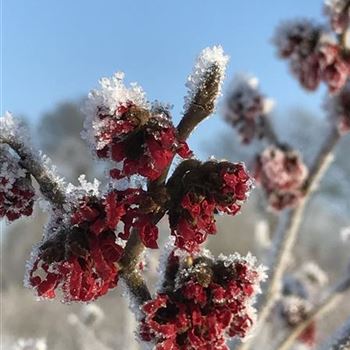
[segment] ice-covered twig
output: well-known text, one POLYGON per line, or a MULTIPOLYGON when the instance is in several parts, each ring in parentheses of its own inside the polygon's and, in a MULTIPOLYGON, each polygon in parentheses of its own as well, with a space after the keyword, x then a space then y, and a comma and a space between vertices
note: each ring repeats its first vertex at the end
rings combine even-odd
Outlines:
POLYGON ((146 284, 141 274, 138 270, 138 266, 140 257, 143 253, 145 248, 143 244, 140 239, 138 232, 134 229, 131 234, 125 248, 123 257, 120 262, 121 271, 121 275, 132 296, 136 302, 140 305, 151 298, 151 296, 146 284))
POLYGON ((188 95, 185 100, 184 115, 177 128, 180 138, 184 140, 188 137, 193 130, 200 122, 211 114, 214 110, 216 101, 221 92, 221 86, 223 81, 228 60, 228 56, 225 55, 221 46, 214 46, 214 47, 204 49, 199 56, 195 65, 192 73, 188 78, 187 86, 189 91, 188 95))
MULTIPOLYGON (((314 307, 311 311, 308 317, 295 328, 281 341, 277 349, 280 350, 287 350, 293 345, 295 341, 302 332, 315 320, 319 319, 331 310, 335 308, 341 301, 344 297, 346 293, 350 288, 350 276, 348 275, 339 282, 332 288, 328 292, 321 302, 314 307)), ((340 347, 337 347, 333 349, 344 349, 340 347)), ((348 337, 350 336, 348 332, 348 337)))
POLYGON ((20 163, 37 181, 40 187, 40 191, 47 200, 59 208, 63 206, 65 202, 65 196, 63 188, 63 183, 61 179, 55 175, 53 170, 48 165, 48 158, 40 153, 39 151, 36 151, 29 146, 29 139, 26 135, 26 131, 23 125, 13 117, 10 113, 6 113, 3 117, 0 118, 0 144, 6 144, 12 148, 17 153, 20 158, 20 163))
MULTIPOLYGON (((185 101, 185 110, 184 115, 177 128, 179 138, 184 142, 199 123, 213 112, 217 98, 220 94, 228 57, 224 54, 223 50, 219 45, 212 48, 207 48, 202 51, 197 60, 192 73, 188 79, 187 86, 189 90, 189 94, 185 101)), ((139 262, 139 258, 142 254, 144 250, 144 246, 141 241, 137 232, 134 230, 131 235, 125 248, 125 252, 120 264, 122 271, 122 277, 130 290, 138 302, 142 303, 150 298, 150 294, 145 283, 142 278, 141 274, 136 269, 139 262)), ((155 186, 163 186, 167 176, 169 169, 168 167, 163 173, 153 184, 155 186)), ((157 223, 165 213, 165 211, 155 214, 153 222, 157 223)))
MULTIPOLYGON (((260 302, 258 326, 261 329, 265 323, 275 303, 279 296, 282 278, 288 266, 289 258, 297 240, 299 230, 307 203, 313 191, 315 191, 322 177, 328 168, 333 157, 332 153, 340 137, 338 132, 334 127, 325 141, 312 167, 308 178, 303 189, 305 196, 300 201, 297 207, 289 211, 287 221, 284 229, 277 235, 272 246, 273 252, 273 256, 271 260, 269 278, 265 287, 265 291, 260 302)), ((251 342, 249 341, 239 347, 239 350, 244 350, 249 349, 251 342)))

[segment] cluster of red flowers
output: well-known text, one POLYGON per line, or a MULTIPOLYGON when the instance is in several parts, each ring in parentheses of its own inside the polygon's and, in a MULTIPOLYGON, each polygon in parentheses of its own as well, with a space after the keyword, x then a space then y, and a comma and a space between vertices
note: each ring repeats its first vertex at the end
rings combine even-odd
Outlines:
POLYGON ((235 255, 228 258, 222 257, 217 260, 205 257, 197 257, 189 264, 182 266, 178 258, 172 255, 169 260, 171 274, 167 278, 162 291, 157 293, 156 297, 143 305, 142 310, 145 315, 140 328, 140 338, 146 342, 154 342, 156 350, 209 350, 213 349, 220 350, 228 350, 225 337, 245 337, 253 325, 255 315, 252 306, 255 295, 259 292, 260 284, 264 278, 263 270, 255 265, 255 261, 249 257, 245 258, 235 255))
POLYGON ((0 146, 0 218, 6 217, 9 221, 13 221, 23 216, 29 216, 32 214, 35 195, 35 191, 31 184, 30 174, 20 165, 18 159, 14 157, 6 147, 0 146))
POLYGON ((339 45, 322 37, 322 28, 313 24, 311 21, 305 20, 294 22, 289 22, 282 25, 278 30, 275 40, 279 56, 285 59, 289 59, 292 72, 297 78, 302 86, 309 90, 315 90, 319 85, 322 80, 326 83, 331 93, 337 92, 343 87, 346 82, 350 72, 350 64, 343 55, 339 45))
POLYGON ((326 103, 325 107, 328 111, 329 117, 331 121, 335 124, 340 134, 344 134, 350 132, 350 85, 348 82, 338 94, 331 97, 329 99, 326 103))
POLYGON ((264 119, 269 112, 272 105, 271 101, 261 94, 258 88, 258 83, 257 79, 248 77, 237 77, 234 82, 233 86, 226 99, 225 107, 223 111, 226 121, 236 128, 241 137, 242 142, 247 144, 251 142, 255 137, 262 138, 264 132, 263 127, 264 119))
POLYGON ((246 199, 251 187, 251 180, 243 164, 236 163, 209 161, 204 163, 198 161, 190 160, 182 163, 174 173, 167 185, 171 200, 169 211, 169 220, 172 233, 176 238, 176 246, 187 251, 192 252, 198 249, 199 244, 203 243, 206 239, 208 234, 215 234, 216 230, 214 214, 220 212, 231 215, 235 215, 241 208, 241 203, 246 199))
POLYGON ((109 158, 116 162, 123 162, 122 170, 114 169, 110 173, 113 178, 120 178, 137 174, 144 176, 151 180, 156 180, 168 166, 176 153, 185 158, 191 155, 186 143, 182 142, 177 139, 176 130, 171 121, 167 111, 158 109, 149 111, 149 110, 136 106, 131 101, 126 104, 118 106, 112 116, 100 106, 97 112, 97 116, 100 121, 99 126, 96 130, 96 145, 103 145, 103 148, 97 149, 96 153, 99 158, 109 158))
POLYGON ((124 223, 123 231, 118 234, 121 239, 125 239, 129 237, 131 227, 137 227, 142 241, 148 247, 157 248, 158 228, 147 220, 146 215, 139 215, 135 205, 143 194, 138 190, 114 191, 107 194, 102 200, 92 196, 87 196, 81 199, 78 208, 71 214, 69 226, 57 224, 50 228, 49 238, 40 246, 36 260, 29 273, 29 283, 31 287, 35 288, 39 296, 53 299, 56 295, 55 291, 58 287, 62 289, 65 301, 88 301, 93 300, 106 293, 117 285, 118 277, 118 268, 117 263, 123 255, 123 247, 116 242, 117 238, 115 233, 118 223, 124 223), (39 269, 45 274, 43 278, 39 273, 39 269))
POLYGON ((276 210, 281 210, 287 207, 296 205, 299 199, 303 196, 302 187, 307 177, 308 171, 300 156, 296 151, 281 147, 270 146, 261 153, 257 158, 255 170, 255 178, 261 185, 267 194, 269 205, 276 210))
POLYGON ((325 13, 329 16, 332 28, 336 33, 340 34, 347 30, 350 23, 350 2, 347 0, 327 0, 325 3, 325 13))

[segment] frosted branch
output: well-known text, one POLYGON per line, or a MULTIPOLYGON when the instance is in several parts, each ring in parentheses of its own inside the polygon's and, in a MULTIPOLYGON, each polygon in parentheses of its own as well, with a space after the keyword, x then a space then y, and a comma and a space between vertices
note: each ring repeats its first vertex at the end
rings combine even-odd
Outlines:
POLYGON ((40 152, 33 149, 29 146, 29 138, 23 125, 13 117, 10 113, 6 113, 3 117, 0 118, 0 143, 6 144, 16 152, 20 158, 20 163, 36 180, 40 187, 40 191, 46 199, 57 207, 62 207, 65 202, 65 196, 63 184, 63 180, 56 175, 54 170, 51 166, 48 158, 40 152))
MULTIPOLYGON (((285 229, 280 231, 276 236, 275 241, 272 247, 273 251, 273 255, 271 260, 269 278, 265 287, 266 291, 262 296, 260 303, 259 314, 258 327, 263 327, 272 309, 279 297, 282 278, 288 266, 289 258, 297 240, 300 227, 305 210, 306 204, 317 187, 322 177, 330 165, 330 159, 333 159, 332 153, 340 137, 336 129, 332 129, 328 137, 325 141, 312 167, 308 178, 305 183, 304 190, 305 197, 299 201, 298 206, 288 212, 285 229)), ((238 350, 244 350, 249 349, 251 342, 244 343, 238 350)))

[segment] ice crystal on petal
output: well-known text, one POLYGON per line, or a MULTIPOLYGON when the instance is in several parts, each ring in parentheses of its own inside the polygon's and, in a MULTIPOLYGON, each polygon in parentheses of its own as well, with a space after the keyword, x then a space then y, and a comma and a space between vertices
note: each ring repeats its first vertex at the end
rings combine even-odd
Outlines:
POLYGON ((249 253, 245 258, 236 253, 228 257, 221 255, 218 259, 198 254, 194 257, 183 255, 177 255, 175 251, 169 254, 164 283, 153 300, 146 302, 141 309, 145 315, 139 330, 140 338, 147 343, 155 341, 155 349, 204 349, 209 348, 227 350, 226 337, 234 337, 245 338, 251 330, 256 319, 256 313, 253 306, 256 294, 260 292, 260 283, 266 279, 265 269, 261 266, 257 266, 256 259, 249 253))

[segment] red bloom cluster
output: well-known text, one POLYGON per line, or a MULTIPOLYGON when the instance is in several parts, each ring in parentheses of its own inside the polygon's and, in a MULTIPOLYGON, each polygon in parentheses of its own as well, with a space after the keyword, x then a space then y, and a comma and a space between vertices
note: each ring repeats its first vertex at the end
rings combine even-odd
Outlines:
POLYGON ((336 95, 330 97, 325 106, 328 111, 329 117, 331 121, 335 124, 340 134, 344 134, 350 132, 350 85, 348 82, 343 89, 336 95))
POLYGON ((224 110, 224 116, 227 122, 237 129, 241 137, 242 143, 250 143, 255 137, 262 138, 264 132, 263 123, 272 106, 271 100, 265 98, 258 89, 258 82, 256 78, 242 77, 243 78, 237 77, 234 82, 233 86, 227 97, 224 110))
POLYGON ((279 148, 274 146, 270 146, 261 153, 257 158, 255 173, 255 178, 261 185, 264 189, 268 197, 269 205, 276 210, 281 210, 287 207, 294 206, 303 195, 302 190, 302 185, 303 185, 308 173, 307 169, 300 156, 296 151, 285 148, 279 148))
POLYGON ((211 161, 203 163, 196 161, 184 161, 174 173, 167 185, 171 199, 169 214, 169 219, 172 233, 176 238, 176 246, 191 252, 197 250, 199 245, 205 241, 208 234, 215 234, 216 230, 214 214, 219 212, 234 215, 240 210, 242 202, 246 199, 251 187, 251 180, 243 164, 238 163, 220 162, 211 161))
POLYGON ((7 148, 1 146, 0 149, 0 218, 6 217, 9 221, 13 221, 23 216, 29 216, 32 214, 35 195, 35 191, 31 184, 30 174, 23 168, 21 166, 18 161, 10 152, 7 148))
MULTIPOLYGON (((259 285, 264 277, 263 271, 248 259, 236 255, 228 258, 222 258, 216 261, 207 258, 199 257, 194 260, 192 266, 186 267, 179 265, 170 269, 176 271, 175 275, 178 285, 170 287, 174 280, 166 282, 167 288, 157 294, 155 298, 143 305, 142 310, 145 315, 140 328, 140 336, 143 341, 155 343, 155 349, 160 350, 228 350, 225 337, 245 337, 249 331, 254 321, 254 310, 252 306, 255 296, 259 291, 259 285)), ((177 264, 173 256, 170 263, 177 264)))
POLYGON ((170 163, 176 153, 183 157, 189 157, 191 154, 186 143, 182 142, 177 139, 176 130, 171 121, 167 111, 158 109, 149 111, 145 109, 138 107, 130 102, 115 109, 115 113, 112 115, 101 107, 98 109, 97 116, 100 122, 96 131, 95 137, 97 146, 96 153, 99 158, 109 158, 117 162, 123 162, 122 170, 114 169, 111 172, 111 176, 118 179, 124 177, 139 174, 151 180, 157 179, 170 163))
POLYGON ((113 288, 117 285, 118 277, 118 269, 117 262, 121 259, 123 252, 122 246, 115 242, 117 238, 114 231, 121 221, 124 225, 123 231, 118 234, 120 238, 125 239, 129 237, 131 227, 136 227, 144 244, 149 247, 156 248, 157 244, 158 230, 156 226, 151 224, 146 215, 139 215, 138 210, 135 206, 140 200, 142 193, 138 190, 129 190, 120 192, 114 191, 109 193, 102 200, 92 196, 87 196, 81 199, 79 206, 71 215, 69 228, 61 224, 51 228, 49 238, 40 246, 37 258, 29 273, 29 285, 37 290, 39 296, 53 299, 56 295, 55 289, 62 288, 64 301, 88 301, 93 300, 107 293, 109 289, 113 288), (39 273, 40 269, 44 277, 39 273))
POLYGON ((332 28, 336 33, 340 34, 347 30, 350 23, 350 2, 347 0, 327 0, 325 3, 325 13, 329 16, 332 28))
POLYGON ((316 90, 322 80, 326 83, 331 93, 339 91, 344 85, 350 73, 350 67, 349 63, 342 54, 341 48, 336 44, 322 39, 322 28, 313 24, 312 22, 306 20, 302 20, 297 22, 289 22, 279 27, 275 40, 280 57, 290 60, 291 70, 303 87, 309 90, 316 90))

